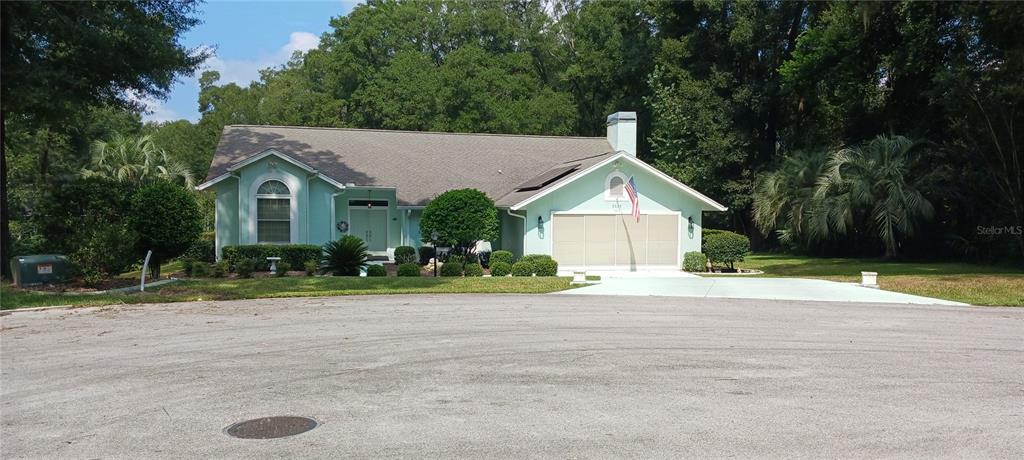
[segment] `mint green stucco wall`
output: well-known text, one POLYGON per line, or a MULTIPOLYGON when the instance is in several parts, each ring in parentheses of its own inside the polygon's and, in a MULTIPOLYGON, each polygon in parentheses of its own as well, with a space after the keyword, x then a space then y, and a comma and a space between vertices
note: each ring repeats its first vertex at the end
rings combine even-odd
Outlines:
MULTIPOLYGON (((631 209, 628 197, 614 202, 604 199, 607 176, 616 170, 615 162, 597 169, 528 205, 525 209, 526 221, 525 254, 552 254, 550 233, 552 213, 564 211, 578 213, 606 213, 629 214, 631 209), (539 231, 537 219, 540 215, 543 220, 543 231, 539 231)), ((680 252, 700 251, 701 233, 701 211, 706 206, 668 182, 627 161, 619 161, 618 171, 627 177, 634 176, 639 192, 642 213, 680 211, 680 228, 680 252), (689 231, 687 219, 691 215, 693 219, 693 231, 689 231)), ((525 210, 519 210, 520 215, 525 210)))
POLYGON ((395 189, 349 187, 343 190, 289 162, 272 155, 237 170, 235 176, 222 181, 211 188, 216 194, 216 241, 218 252, 225 246, 257 243, 255 216, 255 195, 259 185, 268 180, 280 180, 288 186, 293 202, 291 243, 321 244, 340 237, 342 233, 336 230, 335 223, 341 220, 351 221, 349 210, 349 200, 371 199, 388 201, 387 212, 388 228, 387 237, 387 248, 391 249, 401 244, 405 238, 406 212, 397 208, 395 189))
MULTIPOLYGON (((390 250, 401 245, 421 246, 419 225, 422 209, 398 208, 395 189, 381 188, 349 187, 343 190, 289 162, 272 155, 237 170, 234 176, 215 184, 212 189, 216 194, 216 240, 218 255, 224 246, 256 243, 255 200, 256 188, 266 180, 280 180, 288 185, 294 203, 292 243, 322 244, 343 235, 335 227, 335 223, 342 220, 350 221, 349 200, 387 200, 388 241, 386 246, 390 250)), ((558 211, 629 214, 629 200, 609 201, 604 198, 606 178, 617 168, 612 163, 597 169, 514 213, 525 216, 525 232, 524 220, 509 215, 506 209, 499 210, 500 238, 492 243, 492 250, 502 249, 511 251, 518 256, 534 253, 551 254, 551 214, 558 211), (537 216, 542 216, 544 231, 538 229, 537 216)), ((680 232, 681 252, 700 251, 701 225, 701 210, 706 206, 662 179, 626 161, 619 161, 618 170, 626 176, 635 175, 640 192, 642 212, 681 211, 680 232), (691 232, 685 219, 691 216, 694 224, 691 232)))

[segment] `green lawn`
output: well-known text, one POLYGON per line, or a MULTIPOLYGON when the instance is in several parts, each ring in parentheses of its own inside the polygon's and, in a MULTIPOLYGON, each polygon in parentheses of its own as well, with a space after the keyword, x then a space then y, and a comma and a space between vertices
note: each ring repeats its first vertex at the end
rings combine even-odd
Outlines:
POLYGON ((378 294, 480 293, 548 293, 572 288, 569 277, 540 277, 462 278, 417 278, 298 277, 290 278, 232 279, 214 279, 178 282, 154 288, 152 292, 128 294, 100 294, 90 295, 46 294, 16 289, 5 285, 0 291, 0 306, 3 310, 30 307, 64 305, 89 306, 190 301, 285 297, 378 294))
POLYGON ((781 254, 759 254, 746 257, 744 262, 736 265, 741 268, 764 270, 764 277, 791 277, 816 278, 850 282, 860 281, 860 271, 874 271, 879 274, 878 283, 883 289, 980 305, 1024 306, 1024 267, 1006 265, 976 264, 949 262, 923 262, 889 261, 880 259, 842 258, 819 258, 781 254))

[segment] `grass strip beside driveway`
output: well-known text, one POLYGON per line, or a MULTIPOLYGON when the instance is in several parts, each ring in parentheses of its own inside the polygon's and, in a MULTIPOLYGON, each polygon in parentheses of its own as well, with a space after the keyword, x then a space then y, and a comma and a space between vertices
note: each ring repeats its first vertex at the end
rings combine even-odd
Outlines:
MULTIPOLYGON (((878 272, 878 283, 881 288, 891 291, 980 305, 1003 306, 1024 306, 1024 267, 1001 264, 975 264, 956 262, 900 261, 866 258, 822 258, 785 254, 755 254, 736 264, 738 268, 763 270, 764 274, 757 277, 793 277, 823 279, 844 282, 859 282, 862 270, 878 272)), ((710 273, 701 276, 716 276, 710 273)))
POLYGON ((145 293, 121 294, 46 294, 4 286, 0 292, 0 306, 4 310, 33 307, 66 305, 81 306, 96 306, 122 304, 159 303, 204 300, 222 300, 291 297, 339 296, 344 295, 470 293, 548 293, 571 288, 569 277, 432 278, 364 277, 303 277, 299 278, 225 279, 185 280, 159 287, 145 293))

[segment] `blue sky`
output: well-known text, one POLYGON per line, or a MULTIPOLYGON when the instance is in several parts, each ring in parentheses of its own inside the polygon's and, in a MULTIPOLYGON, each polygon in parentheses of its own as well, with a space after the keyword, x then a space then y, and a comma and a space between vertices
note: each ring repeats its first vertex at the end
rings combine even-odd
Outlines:
MULTIPOLYGON (((259 69, 285 64, 293 51, 304 51, 317 46, 320 34, 330 30, 329 22, 332 17, 348 14, 357 2, 334 0, 324 1, 267 2, 263 1, 228 2, 211 2, 201 5, 199 17, 203 22, 184 35, 183 44, 188 47, 215 47, 215 55, 203 65, 203 70, 216 70, 221 72, 221 83, 232 81, 244 86, 257 79, 259 69)), ((143 116, 144 121, 164 121, 182 119, 198 121, 198 78, 202 70, 191 77, 180 77, 166 101, 146 100, 148 111, 143 116)))

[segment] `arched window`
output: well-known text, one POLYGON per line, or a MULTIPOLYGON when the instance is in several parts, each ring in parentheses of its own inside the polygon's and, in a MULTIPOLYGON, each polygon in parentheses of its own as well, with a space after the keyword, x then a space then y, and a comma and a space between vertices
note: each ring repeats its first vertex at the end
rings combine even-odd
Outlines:
POLYGON ((257 205, 257 242, 262 243, 291 243, 291 197, 290 190, 283 182, 276 180, 268 180, 260 185, 256 193, 257 205))
POLYGON ((606 183, 605 198, 611 200, 624 198, 624 191, 625 177, 621 174, 617 173, 613 173, 607 177, 606 183))

